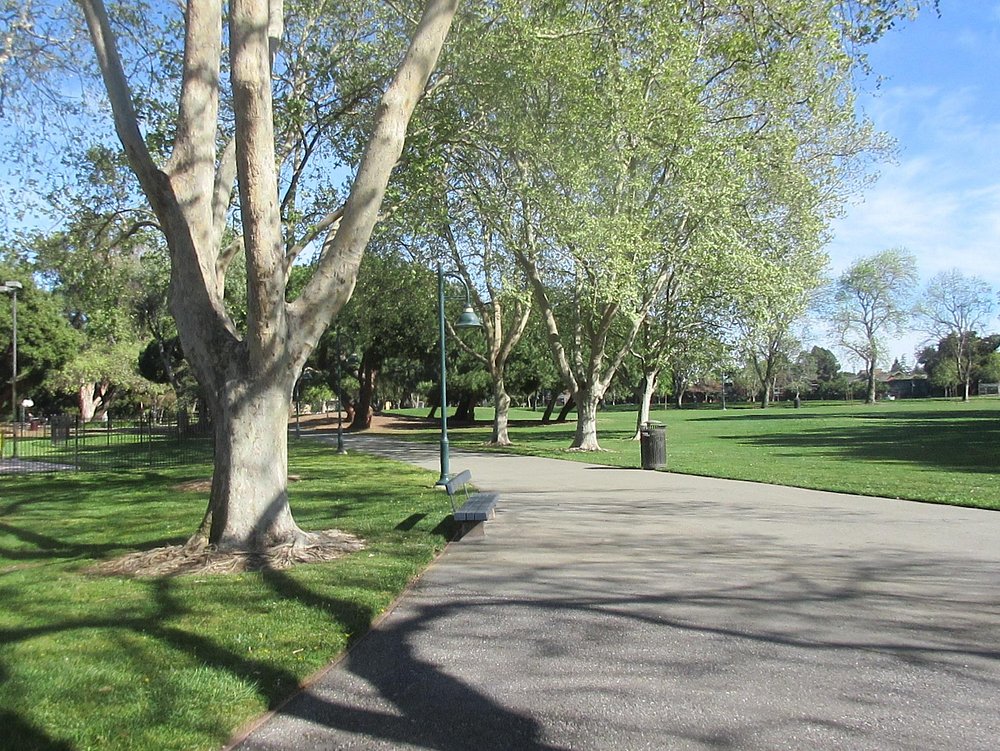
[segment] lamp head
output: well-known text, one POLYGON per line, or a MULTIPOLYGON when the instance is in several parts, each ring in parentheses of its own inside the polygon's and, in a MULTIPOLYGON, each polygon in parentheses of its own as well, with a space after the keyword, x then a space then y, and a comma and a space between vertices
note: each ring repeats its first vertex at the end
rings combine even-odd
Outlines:
POLYGON ((466 305, 458 320, 453 326, 457 329, 482 328, 482 323, 470 304, 466 305))

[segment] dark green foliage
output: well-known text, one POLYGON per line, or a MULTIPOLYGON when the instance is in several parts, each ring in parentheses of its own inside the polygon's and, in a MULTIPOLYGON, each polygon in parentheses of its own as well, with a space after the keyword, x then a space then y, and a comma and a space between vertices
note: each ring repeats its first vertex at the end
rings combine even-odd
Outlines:
MULTIPOLYGON (((78 333, 70 325, 65 316, 61 297, 36 288, 29 269, 24 266, 5 266, 0 263, 0 281, 19 280, 24 288, 18 292, 18 398, 30 397, 35 403, 37 413, 58 410, 62 405, 60 395, 50 392, 46 384, 46 375, 59 368, 78 351, 81 341, 78 333)), ((0 298, 0 383, 7 385, 11 381, 12 356, 12 299, 4 293, 0 298)), ((0 414, 10 415, 10 387, 0 388, 0 414)))
MULTIPOLYGON (((927 373, 932 386, 939 392, 950 396, 951 390, 960 386, 962 381, 957 364, 960 353, 960 338, 956 333, 940 339, 936 346, 925 347, 919 354, 917 359, 927 373)), ((970 353, 970 383, 975 384, 982 379, 994 383, 995 365, 993 356, 1000 346, 1000 334, 994 334, 982 337, 973 332, 966 337, 965 352, 970 353)))

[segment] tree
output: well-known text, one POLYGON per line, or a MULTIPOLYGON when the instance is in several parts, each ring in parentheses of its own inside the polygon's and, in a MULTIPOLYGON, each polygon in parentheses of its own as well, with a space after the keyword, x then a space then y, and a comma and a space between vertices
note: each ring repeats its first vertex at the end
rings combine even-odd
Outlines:
POLYGON ((816 378, 819 383, 828 383, 834 381, 840 373, 841 367, 839 362, 833 352, 825 348, 817 346, 813 346, 809 353, 815 365, 816 373, 816 378))
POLYGON ((803 391, 810 391, 817 380, 818 372, 818 362, 810 351, 801 351, 789 368, 787 385, 790 390, 794 391, 796 406, 798 406, 803 391))
POLYGON ((912 293, 917 281, 914 256, 900 249, 890 249, 856 261, 839 277, 833 288, 830 315, 831 323, 840 345, 863 361, 866 377, 866 404, 874 404, 876 399, 875 369, 885 353, 884 338, 899 333, 911 317, 912 293))
POLYGON ((287 418, 292 389, 318 339, 349 298, 393 168, 402 152, 406 127, 430 77, 456 9, 457 0, 428 0, 413 29, 410 45, 374 111, 371 130, 346 201, 314 225, 317 234, 326 231, 312 277, 295 300, 286 302, 288 268, 300 249, 286 247, 279 192, 278 155, 282 150, 275 138, 273 75, 289 73, 282 55, 283 5, 265 0, 232 0, 224 34, 223 4, 212 0, 190 0, 185 6, 183 51, 167 159, 159 161, 144 134, 115 31, 102 0, 79 0, 113 111, 116 132, 167 242, 171 259, 170 305, 186 356, 204 391, 215 424, 215 468, 209 505, 199 536, 224 549, 261 549, 280 544, 307 545, 315 539, 303 533, 293 519, 287 496, 287 418), (233 254, 225 234, 234 177, 239 199, 239 245, 245 253, 247 312, 245 331, 239 330, 223 301, 225 273, 233 254), (230 134, 220 117, 231 93, 234 129, 230 134), (229 62, 230 87, 223 85, 223 61, 229 62))
POLYGON ((985 358, 980 368, 979 375, 980 382, 995 383, 1000 383, 1000 352, 995 351, 988 354, 985 358))
MULTIPOLYGON (((505 14, 499 10, 491 31, 512 54, 481 73, 480 101, 492 104, 484 123, 504 149, 505 182, 531 203, 535 246, 517 245, 515 255, 531 286, 535 306, 547 330, 552 358, 578 411, 573 448, 597 450, 596 410, 673 268, 697 247, 713 246, 728 268, 739 268, 760 246, 740 242, 737 224, 746 212, 765 223, 793 214, 804 230, 817 235, 838 193, 842 166, 871 144, 850 110, 846 58, 815 39, 840 38, 833 17, 817 9, 801 21, 801 4, 771 3, 767 13, 750 19, 739 4, 704 5, 683 3, 643 2, 626 5, 512 4, 505 14), (767 206, 753 198, 762 191, 770 199, 767 206)), ((770 281, 764 276, 752 281, 765 287, 770 281)))
POLYGON ((388 358, 401 358, 413 361, 426 360, 434 351, 436 336, 436 278, 428 269, 390 250, 367 253, 362 262, 355 294, 345 307, 338 323, 361 354, 359 368, 360 388, 351 428, 356 431, 369 428, 379 377, 388 358))
POLYGON ((799 348, 799 341, 791 330, 805 308, 804 300, 787 305, 772 300, 772 304, 752 311, 750 315, 746 315, 736 318, 740 329, 740 348, 759 389, 760 405, 763 410, 770 405, 779 380, 791 366, 793 353, 799 348))
POLYGON ((992 380, 993 367, 996 361, 996 351, 1000 344, 1000 335, 996 334, 981 338, 973 332, 964 338, 952 332, 940 340, 936 346, 924 348, 919 355, 918 360, 923 366, 928 375, 931 384, 948 395, 962 386, 964 392, 966 381, 992 380), (959 370, 961 366, 967 370, 959 370))
MULTIPOLYGON (((49 377, 49 384, 76 394, 80 417, 86 421, 106 415, 114 398, 128 388, 142 387, 137 369, 140 352, 152 334, 159 329, 166 312, 151 302, 166 292, 166 275, 157 278, 154 271, 163 266, 165 250, 153 230, 133 223, 115 210, 105 210, 106 202, 96 199, 97 206, 83 203, 74 207, 73 218, 62 230, 46 235, 36 235, 25 240, 23 254, 33 260, 34 269, 46 285, 59 292, 69 321, 81 333, 80 344, 73 357, 49 377)), ((84 181, 99 190, 114 191, 119 172, 106 168, 110 157, 102 149, 88 153, 89 175, 84 181)))
POLYGON ((936 339, 954 337, 955 341, 951 352, 957 384, 962 387, 962 401, 968 401, 973 370, 976 358, 975 332, 987 324, 992 314, 993 306, 993 289, 979 277, 963 275, 957 268, 935 275, 927 284, 918 307, 918 313, 927 332, 936 339))
MULTIPOLYGON (((0 281, 13 280, 21 281, 23 287, 18 293, 18 366, 17 391, 19 398, 30 397, 36 404, 36 412, 57 410, 62 406, 59 394, 55 393, 49 375, 63 367, 81 347, 80 334, 71 327, 66 317, 64 301, 58 294, 48 292, 35 286, 30 266, 20 263, 8 262, 0 249, 0 281)), ((0 420, 11 414, 10 391, 8 387, 12 380, 12 307, 9 295, 0 295, 0 383, 5 385, 0 391, 0 420)))

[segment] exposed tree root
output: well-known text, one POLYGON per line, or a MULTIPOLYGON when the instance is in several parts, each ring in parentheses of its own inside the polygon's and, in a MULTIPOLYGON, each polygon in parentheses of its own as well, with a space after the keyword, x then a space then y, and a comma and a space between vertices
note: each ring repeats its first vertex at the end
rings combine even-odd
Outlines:
POLYGON ((196 537, 183 545, 169 546, 127 554, 119 558, 98 564, 88 569, 89 573, 112 576, 126 576, 138 578, 163 577, 191 574, 205 575, 234 573, 250 571, 284 569, 298 564, 330 561, 364 548, 364 541, 347 533, 335 529, 319 532, 309 532, 294 543, 278 545, 259 552, 219 550, 196 537))

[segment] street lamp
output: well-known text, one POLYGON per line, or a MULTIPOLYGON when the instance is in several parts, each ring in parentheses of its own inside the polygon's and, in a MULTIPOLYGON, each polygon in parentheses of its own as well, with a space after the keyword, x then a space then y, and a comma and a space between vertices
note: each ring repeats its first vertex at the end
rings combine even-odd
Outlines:
POLYGON ((441 475, 436 485, 445 485, 450 478, 449 447, 447 429, 446 349, 445 297, 445 278, 449 277, 460 281, 465 290, 466 302, 465 307, 454 327, 460 329, 481 328, 482 324, 472 307, 469 287, 461 276, 453 272, 444 272, 439 263, 437 268, 438 282, 439 334, 440 340, 440 397, 441 419, 440 458, 441 475))
POLYGON ((18 455, 17 426, 17 395, 16 386, 18 374, 17 347, 17 292, 24 287, 19 281, 7 281, 0 285, 0 292, 12 294, 12 369, 11 392, 12 428, 14 432, 13 455, 16 459, 18 455))

